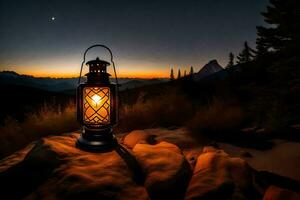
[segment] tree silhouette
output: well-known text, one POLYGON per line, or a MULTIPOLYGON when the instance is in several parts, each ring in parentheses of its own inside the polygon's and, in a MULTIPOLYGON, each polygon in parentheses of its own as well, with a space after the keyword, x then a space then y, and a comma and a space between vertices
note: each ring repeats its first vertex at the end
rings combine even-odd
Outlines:
POLYGON ((249 46, 246 40, 244 44, 244 49, 239 54, 237 57, 237 62, 238 64, 245 63, 249 62, 250 61, 254 58, 254 55, 255 51, 251 48, 249 46))
POLYGON ((257 44, 259 48, 257 53, 265 53, 271 50, 274 51, 296 52, 300 50, 300 37, 299 33, 300 27, 300 7, 299 0, 269 0, 271 5, 267 6, 267 11, 262 13, 265 22, 271 25, 267 27, 257 26, 257 36, 258 34, 257 44))
POLYGON ((185 69, 184 71, 184 77, 186 77, 187 76, 186 71, 185 69))
POLYGON ((194 73, 193 66, 191 66, 190 71, 190 72, 191 77, 194 73))
POLYGON ((174 80, 175 79, 174 76, 174 72, 172 67, 171 69, 170 76, 170 80, 174 80))
POLYGON ((177 79, 180 79, 181 77, 181 72, 179 68, 178 73, 177 79))
POLYGON ((265 55, 269 54, 269 50, 270 48, 264 41, 261 37, 258 37, 256 40, 256 53, 255 57, 257 58, 264 57, 265 55))
POLYGON ((234 64, 234 55, 231 51, 229 54, 229 61, 226 67, 227 68, 231 68, 234 64))

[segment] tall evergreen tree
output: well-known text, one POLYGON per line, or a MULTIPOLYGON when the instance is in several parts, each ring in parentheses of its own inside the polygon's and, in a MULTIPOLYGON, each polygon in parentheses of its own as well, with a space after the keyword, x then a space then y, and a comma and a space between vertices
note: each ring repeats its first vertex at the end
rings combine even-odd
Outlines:
POLYGON ((255 57, 258 58, 263 57, 268 54, 269 54, 269 49, 270 49, 268 45, 263 42, 265 41, 261 40, 263 39, 259 37, 259 38, 256 39, 256 50, 255 57))
POLYGON ((246 40, 244 44, 244 49, 239 54, 237 57, 237 62, 238 64, 245 63, 249 62, 250 61, 254 58, 254 55, 255 51, 251 48, 249 46, 246 40))
POLYGON ((231 51, 229 54, 229 61, 226 67, 227 68, 229 68, 233 66, 234 64, 234 55, 231 51))
POLYGON ((178 73, 177 79, 180 79, 181 77, 181 72, 179 68, 178 73))
POLYGON ((170 80, 174 80, 175 79, 174 76, 174 72, 172 67, 171 69, 170 76, 170 80))
POLYGON ((262 13, 265 22, 271 25, 267 27, 257 26, 258 43, 259 47, 264 49, 257 49, 259 52, 267 50, 293 52, 297 53, 300 49, 300 5, 299 0, 269 0, 270 4, 267 8, 266 12, 262 13))
POLYGON ((190 75, 192 76, 194 74, 194 70, 192 65, 190 68, 190 75))
POLYGON ((187 76, 186 71, 185 69, 184 71, 184 77, 186 77, 187 76))

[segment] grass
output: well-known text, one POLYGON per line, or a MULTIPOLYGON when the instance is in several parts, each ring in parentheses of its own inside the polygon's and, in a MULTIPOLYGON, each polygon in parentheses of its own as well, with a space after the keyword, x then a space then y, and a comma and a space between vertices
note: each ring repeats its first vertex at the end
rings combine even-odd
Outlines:
POLYGON ((248 148, 252 148, 264 150, 272 147, 273 143, 269 141, 262 135, 258 134, 254 132, 248 133, 241 131, 247 119, 247 115, 241 106, 235 101, 229 101, 213 98, 211 102, 206 106, 200 107, 192 119, 187 123, 187 127, 190 129, 190 133, 196 140, 200 141, 206 140, 211 141, 209 140, 224 142, 248 148))
MULTIPOLYGON (((239 102, 232 97, 213 97, 208 99, 189 96, 178 90, 163 90, 163 92, 153 94, 151 90, 147 91, 139 91, 134 95, 130 95, 130 101, 126 101, 126 98, 121 99, 119 121, 115 131, 121 133, 139 129, 162 127, 186 126, 190 131, 192 135, 196 139, 200 139, 211 138, 215 140, 221 140, 232 143, 235 139, 239 143, 244 142, 248 143, 251 139, 253 143, 257 143, 257 138, 251 134, 245 142, 245 135, 241 134, 240 130, 249 124, 249 111, 244 110, 245 106, 241 106, 239 102)), ((63 107, 59 107, 47 104, 41 107, 38 111, 28 114, 23 122, 19 122, 12 118, 6 118, 4 126, 0 127, 0 139, 1 143, 0 150, 0 158, 10 154, 31 142, 47 135, 59 134, 80 129, 76 119, 76 108, 74 103, 70 103, 63 107)), ((284 111, 281 106, 277 106, 276 109, 270 110, 268 114, 261 123, 265 123, 264 126, 267 130, 274 131, 286 127, 287 122, 282 120, 284 111)), ((262 143, 262 146, 266 145, 262 143)))
MULTIPOLYGON (((227 133, 235 133, 240 128, 244 118, 244 113, 239 105, 235 102, 222 100, 218 98, 214 98, 206 104, 193 101, 181 92, 175 90, 151 96, 141 92, 134 101, 121 104, 119 113, 120 113, 118 126, 116 128, 116 132, 126 132, 138 129, 142 129, 160 127, 164 127, 185 126, 189 128, 195 138, 202 138, 208 135, 210 136, 227 133)), ((3 157, 23 147, 29 143, 42 137, 50 135, 55 135, 76 130, 78 130, 79 126, 76 120, 76 108, 74 103, 70 103, 63 107, 57 107, 47 104, 43 106, 36 112, 28 114, 23 122, 19 122, 11 118, 7 118, 3 127, 0 127, 0 139, 2 143, 0 147, 0 157, 3 157)))
POLYGON ((26 118, 23 122, 19 122, 14 119, 10 117, 6 118, 4 126, 0 127, 0 139, 1 143, 0 148, 0 158, 5 156, 23 147, 29 143, 42 137, 53 134, 60 134, 65 132, 77 130, 79 128, 78 124, 76 120, 75 111, 75 107, 74 103, 70 103, 63 107, 54 107, 50 105, 46 104, 37 111, 32 113, 27 114, 26 118))
POLYGON ((170 92, 170 93, 162 95, 157 96, 152 98, 146 99, 139 97, 135 103, 122 105, 120 111, 120 119, 118 129, 121 131, 130 131, 136 129, 142 129, 156 127, 183 126, 193 115, 193 106, 189 100, 183 95, 174 92, 170 92))
MULTIPOLYGON (((23 122, 19 122, 9 116, 5 121, 4 126, 0 127, 0 140, 2 144, 0 147, 0 158, 6 156, 23 147, 27 144, 42 137, 50 135, 55 135, 76 130, 78 130, 79 126, 76 120, 76 108, 74 103, 70 103, 63 107, 56 107, 47 103, 37 111, 32 113, 27 114, 23 122)), ((116 132, 124 132, 139 129, 158 127, 183 126, 192 118, 194 111, 193 105, 190 102, 184 95, 172 92, 145 99, 145 98, 142 92, 136 100, 130 104, 122 104, 120 107, 120 117, 116 132)))
POLYGON ((211 102, 206 106, 200 107, 192 119, 188 122, 187 126, 195 132, 200 132, 206 134, 213 134, 221 132, 223 133, 230 132, 234 132, 240 129, 242 123, 245 117, 244 113, 241 107, 237 104, 233 102, 228 102, 215 98, 213 98, 211 102))

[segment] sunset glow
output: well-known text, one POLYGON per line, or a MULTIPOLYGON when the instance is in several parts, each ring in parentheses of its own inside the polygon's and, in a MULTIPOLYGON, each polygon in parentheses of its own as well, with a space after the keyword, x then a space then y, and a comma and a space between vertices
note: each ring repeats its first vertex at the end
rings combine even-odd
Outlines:
MULTIPOLYGON (((18 73, 23 75, 27 75, 37 77, 41 77, 62 78, 71 78, 78 77, 79 75, 79 71, 77 72, 71 71, 73 72, 67 72, 63 70, 60 71, 56 70, 36 70, 32 71, 28 70, 30 68, 28 67, 27 67, 23 70, 18 70, 18 68, 15 69, 17 70, 12 70, 18 73)), ((133 72, 129 70, 124 70, 120 69, 119 72, 117 69, 118 74, 118 78, 143 78, 147 79, 156 78, 168 78, 170 73, 168 69, 167 70, 155 71, 151 70, 147 71, 141 71, 133 72)), ((110 69, 109 73, 113 76, 113 74, 110 69)))
MULTIPOLYGON (((80 61, 76 62, 71 62, 73 63, 62 61, 56 63, 58 64, 53 64, 53 60, 51 64, 31 65, 8 65, 11 67, 5 67, 4 65, 0 66, 0 71, 5 70, 15 71, 20 74, 29 75, 36 77, 44 77, 61 78, 65 78, 78 77, 80 69, 80 61)), ((120 62, 120 66, 117 62, 116 67, 118 77, 123 78, 165 78, 169 77, 171 67, 167 65, 160 65, 154 66, 157 64, 143 63, 136 63, 130 64, 127 62, 120 62)), ((108 71, 113 77, 114 74, 110 65, 108 71)), ((87 67, 83 67, 83 76, 87 71, 87 67)), ((189 70, 189 66, 185 67, 180 67, 183 70, 189 70)), ((173 66, 174 70, 175 69, 179 68, 179 66, 173 66)))

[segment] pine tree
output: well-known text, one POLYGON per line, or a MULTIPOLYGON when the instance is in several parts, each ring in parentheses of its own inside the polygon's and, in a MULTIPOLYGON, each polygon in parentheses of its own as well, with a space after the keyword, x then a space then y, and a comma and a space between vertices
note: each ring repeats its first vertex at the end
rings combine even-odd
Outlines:
MULTIPOLYGON (((300 36, 299 32, 300 28, 300 5, 299 0, 269 0, 270 4, 267 8, 267 11, 262 13, 265 22, 271 25, 267 27, 258 26, 257 29, 258 41, 257 41, 260 48, 263 48, 263 52, 265 52, 265 50, 293 52, 297 53, 300 49, 300 36)), ((262 49, 257 49, 259 53, 262 49)))
POLYGON ((234 64, 234 55, 231 51, 229 54, 229 61, 226 67, 227 68, 231 68, 234 64))
POLYGON ((251 48, 249 46, 246 40, 244 44, 244 49, 239 54, 237 57, 237 62, 238 64, 250 62, 254 57, 254 55, 255 51, 251 48))
POLYGON ((187 76, 186 71, 185 69, 184 71, 184 77, 186 77, 187 76))
POLYGON ((181 72, 179 68, 178 73, 177 79, 180 79, 181 77, 181 72))
POLYGON ((171 69, 170 76, 170 80, 174 80, 175 79, 174 76, 174 72, 172 67, 171 69))
POLYGON ((269 54, 269 46, 265 44, 263 40, 262 41, 262 37, 261 39, 260 37, 256 39, 256 50, 255 57, 258 58, 263 57, 268 54, 269 54))
POLYGON ((191 66, 190 71, 190 72, 191 77, 194 73, 193 66, 191 66))

